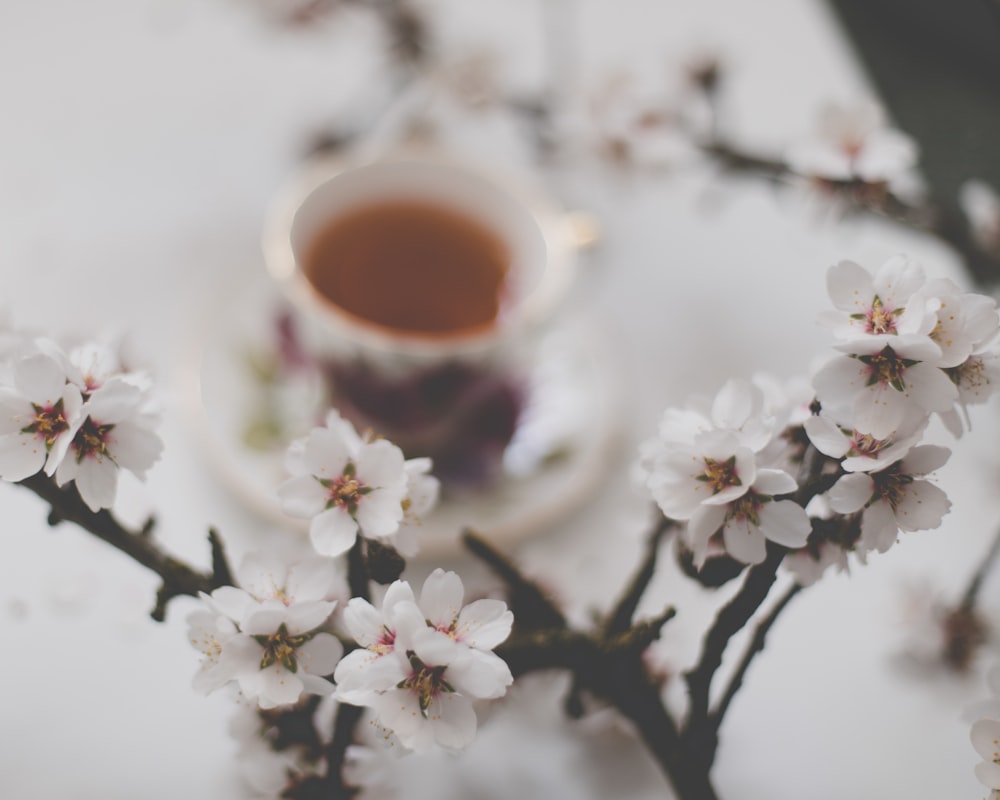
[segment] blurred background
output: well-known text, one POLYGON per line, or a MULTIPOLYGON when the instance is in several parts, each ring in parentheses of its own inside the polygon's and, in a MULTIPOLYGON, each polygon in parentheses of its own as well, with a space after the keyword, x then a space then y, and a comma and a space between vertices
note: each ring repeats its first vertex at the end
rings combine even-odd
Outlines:
MULTIPOLYGON (((933 274, 992 289, 997 257, 978 243, 959 197, 967 180, 998 184, 998 13, 993 2, 768 0, 764 3, 662 0, 414 0, 404 5, 381 0, 41 0, 0 7, 0 273, 7 324, 60 334, 118 333, 135 360, 152 368, 163 393, 166 454, 144 485, 124 486, 120 514, 131 521, 156 508, 162 542, 180 556, 205 564, 207 526, 217 525, 238 553, 292 535, 255 513, 228 488, 242 476, 221 475, 191 386, 199 349, 211 344, 217 325, 254 323, 245 293, 266 282, 259 239, 270 202, 289 174, 312 152, 423 140, 541 182, 563 207, 588 213, 599 232, 568 305, 596 334, 603 379, 619 388, 613 421, 615 445, 581 503, 541 530, 526 530, 511 547, 583 623, 629 575, 649 519, 649 504, 629 476, 637 445, 652 434, 664 408, 762 370, 786 380, 805 373, 830 342, 814 317, 826 305, 825 270, 845 257, 874 269, 894 252, 909 252, 933 274), (875 193, 784 171, 783 153, 815 135, 825 107, 874 99, 920 145, 920 164, 875 193), (697 143, 726 143, 722 157, 697 143), (896 189, 906 208, 884 203, 896 189)), ((976 435, 963 439, 940 479, 955 507, 941 530, 919 534, 851 576, 831 576, 797 600, 775 631, 728 718, 715 775, 723 797, 979 798, 962 708, 983 696, 989 652, 963 677, 898 667, 900 656, 931 637, 934 602, 956 597, 997 524, 997 415, 993 404, 976 416, 976 435)), ((0 574, 0 636, 9 644, 0 689, 5 725, 0 771, 4 794, 18 800, 242 797, 224 696, 200 697, 188 688, 198 655, 185 644, 183 600, 160 627, 147 620, 155 582, 127 560, 71 529, 48 530, 42 505, 14 487, 0 487, 5 516, 0 574)), ((557 684, 539 681, 520 690, 463 762, 439 758, 399 766, 407 799, 666 797, 662 780, 626 732, 599 715, 583 726, 559 719, 557 684)), ((672 675, 682 670, 712 609, 705 596, 665 568, 643 606, 651 614, 670 601, 683 610, 654 651, 658 665, 672 675)), ((490 579, 453 552, 443 562, 487 586, 490 579)), ((1000 587, 985 587, 984 603, 1000 601, 1000 587)))

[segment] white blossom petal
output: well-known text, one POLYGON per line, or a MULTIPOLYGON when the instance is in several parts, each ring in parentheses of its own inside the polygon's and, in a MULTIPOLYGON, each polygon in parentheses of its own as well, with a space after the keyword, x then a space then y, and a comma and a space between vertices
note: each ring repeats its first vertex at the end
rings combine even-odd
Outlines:
POLYGON ((349 448, 343 437, 333 430, 325 428, 314 428, 307 436, 302 454, 302 458, 310 474, 327 479, 335 478, 342 475, 347 464, 354 454, 349 448))
POLYGON ((830 490, 828 494, 831 509, 840 514, 849 514, 858 511, 872 498, 875 488, 874 481, 867 473, 851 473, 841 477, 830 490))
POLYGON ((942 467, 947 461, 951 454, 951 449, 937 445, 921 445, 912 449, 903 460, 902 465, 904 471, 914 475, 926 475, 942 467))
POLYGON ((491 652, 469 649, 448 665, 446 678, 453 687, 463 694, 480 699, 494 699, 503 696, 513 680, 509 667, 502 659, 491 652))
POLYGON ((464 607, 459 614, 455 634, 458 639, 469 646, 484 650, 491 650, 507 639, 511 632, 514 616, 503 601, 490 599, 480 599, 464 607))
POLYGON ((55 359, 43 354, 35 354, 22 359, 15 364, 13 372, 14 376, 14 384, 18 392, 32 402, 40 404, 53 404, 62 396, 67 380, 66 370, 55 359))
POLYGON ((29 437, 16 434, 0 436, 0 478, 7 481, 16 482, 39 472, 45 464, 47 453, 43 442, 33 436, 29 437))
POLYGON ((990 761, 1000 760, 1000 721, 992 719, 981 719, 972 724, 970 735, 970 740, 978 754, 985 760, 990 761))
POLYGON ((324 510, 329 498, 328 490, 312 475, 301 475, 290 478, 278 488, 278 494, 284 513, 294 517, 307 519, 315 516, 324 510))
POLYGON ((757 473, 757 477, 752 488, 757 494, 772 496, 788 494, 797 490, 797 484, 794 478, 785 471, 776 469, 760 469, 757 473))
POLYGON ((899 529, 895 516, 889 504, 884 501, 877 501, 864 510, 862 517, 862 543, 868 547, 883 553, 887 551, 896 541, 899 529))
MULTIPOLYGON (((343 645, 335 636, 322 632, 317 634, 296 650, 300 664, 308 673, 318 676, 332 675, 343 654, 343 645)), ((331 684, 331 692, 333 688, 331 684)))
POLYGON ((463 696, 451 693, 443 693, 433 700, 428 710, 428 716, 433 724, 434 737, 437 743, 444 747, 457 750, 466 747, 474 739, 477 728, 477 718, 471 702, 463 696))
POLYGON ((767 539, 790 548, 800 548, 805 546, 811 530, 811 524, 805 510, 796 503, 790 500, 783 500, 764 503, 758 512, 761 531, 767 539))
POLYGON ((946 494, 941 488, 927 481, 917 480, 908 485, 902 497, 894 510, 897 523, 900 529, 907 531, 929 530, 939 527, 945 514, 950 510, 951 503, 946 494))
POLYGON ((723 538, 727 552, 734 558, 746 564, 756 564, 762 562, 766 556, 766 545, 764 533, 747 518, 728 518, 723 527, 723 538))
POLYGON ((426 578, 421 591, 419 606, 428 620, 435 625, 442 625, 446 627, 458 618, 463 605, 464 589, 461 579, 456 573, 437 568, 426 578))
POLYGON ((313 546, 319 554, 327 556, 336 556, 346 552, 352 547, 356 539, 358 531, 358 524, 345 509, 335 505, 314 517, 310 524, 310 536, 313 546))
POLYGON ((822 453, 833 458, 842 458, 850 448, 850 440, 833 420, 823 415, 809 417, 804 421, 803 426, 812 444, 822 453))

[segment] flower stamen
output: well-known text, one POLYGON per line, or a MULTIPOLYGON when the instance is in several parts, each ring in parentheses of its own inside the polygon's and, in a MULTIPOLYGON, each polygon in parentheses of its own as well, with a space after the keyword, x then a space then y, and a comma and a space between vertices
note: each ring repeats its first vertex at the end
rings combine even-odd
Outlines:
POLYGON ((696 476, 697 480, 709 484, 713 495, 734 486, 741 486, 742 482, 736 472, 736 456, 734 455, 724 461, 719 461, 706 457, 704 458, 705 472, 696 476))
POLYGON ((427 712, 433 699, 443 692, 455 692, 454 688, 444 680, 443 675, 447 668, 446 666, 427 666, 413 651, 407 653, 413 673, 398 684, 397 688, 413 691, 417 694, 419 707, 423 716, 427 718, 427 712))
POLYGON ((906 369, 920 362, 912 360, 900 358, 891 347, 887 346, 877 354, 851 356, 856 358, 868 367, 869 375, 866 385, 888 385, 901 392, 905 391, 905 383, 903 379, 906 369))
POLYGON ((34 418, 30 424, 21 429, 22 434, 33 434, 44 441, 46 450, 50 450, 58 436, 69 428, 69 424, 65 417, 63 401, 61 397, 55 404, 43 406, 35 403, 31 404, 35 414, 34 418))
POLYGON ((298 668, 296 650, 312 638, 312 634, 291 635, 288 631, 286 626, 283 622, 275 633, 267 635, 256 635, 252 637, 265 649, 260 664, 260 670, 266 669, 276 663, 280 663, 285 669, 292 673, 296 673, 298 668))
POLYGON ((76 452, 76 458, 78 463, 89 457, 94 457, 100 459, 110 456, 107 439, 109 433, 116 426, 112 424, 102 425, 88 417, 81 426, 75 435, 70 447, 76 452))

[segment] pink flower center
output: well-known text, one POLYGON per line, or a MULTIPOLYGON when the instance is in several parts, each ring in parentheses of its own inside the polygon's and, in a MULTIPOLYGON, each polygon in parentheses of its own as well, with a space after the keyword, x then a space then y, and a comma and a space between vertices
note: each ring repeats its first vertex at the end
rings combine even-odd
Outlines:
POLYGON ((69 428, 64 412, 63 400, 61 399, 54 404, 44 406, 32 403, 35 416, 30 424, 21 429, 21 433, 28 433, 33 434, 44 442, 46 449, 50 449, 58 436, 69 428))
POLYGON ((759 515, 759 511, 763 503, 760 497, 753 490, 744 495, 730 505, 727 515, 727 519, 734 519, 741 522, 746 521, 752 525, 759 527, 760 522, 759 515))
POLYGON ((868 367, 868 374, 867 385, 891 386, 898 391, 905 391, 905 384, 903 378, 907 368, 919 362, 912 360, 900 358, 891 347, 887 346, 876 355, 854 356, 868 367))
POLYGON ((398 684, 397 688, 409 690, 416 694, 421 712, 426 718, 428 709, 433 699, 443 692, 453 692, 454 688, 445 681, 444 676, 447 666, 428 666, 413 652, 409 650, 408 655, 412 671, 409 676, 398 684))
POLYGON ((114 424, 102 425, 88 417, 81 426, 74 437, 70 447, 75 451, 77 461, 81 462, 86 458, 96 458, 100 459, 109 456, 108 445, 108 434, 114 428, 114 424))
POLYGON ((874 458, 878 455, 880 451, 890 443, 888 439, 878 439, 868 434, 854 431, 854 435, 851 441, 850 454, 856 456, 862 456, 874 458))
POLYGON ((874 485, 874 490, 871 502, 882 501, 889 503, 890 507, 895 511, 905 494, 908 486, 914 482, 913 476, 902 471, 901 463, 897 462, 881 472, 871 474, 874 485))
POLYGON ((866 312, 851 315, 851 318, 865 323, 864 329, 866 333, 875 335, 892 334, 897 335, 897 319, 904 313, 905 308, 892 309, 886 306, 877 294, 872 301, 871 305, 866 312))
POLYGON ((737 456, 733 455, 725 461, 719 461, 709 458, 704 458, 705 468, 704 472, 695 478, 700 481, 708 484, 713 494, 717 494, 725 489, 735 486, 741 486, 742 482, 737 474, 735 465, 737 456))
POLYGON ((396 636, 395 631, 390 630, 387 626, 383 625, 379 635, 374 644, 369 648, 380 655, 383 655, 392 651, 393 649, 396 636))
POLYGON ((333 479, 321 479, 320 483, 328 490, 327 509, 336 506, 341 508, 354 515, 362 498, 374 490, 357 479, 355 465, 349 461, 344 469, 343 474, 333 479))

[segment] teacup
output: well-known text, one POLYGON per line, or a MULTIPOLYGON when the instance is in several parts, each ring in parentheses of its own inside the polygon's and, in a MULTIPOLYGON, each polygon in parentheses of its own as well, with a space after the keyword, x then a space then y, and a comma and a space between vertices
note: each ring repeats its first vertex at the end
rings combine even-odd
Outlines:
POLYGON ((482 485, 499 475, 502 457, 526 402, 536 342, 557 312, 571 285, 575 262, 574 236, 566 214, 530 184, 443 156, 406 154, 365 160, 324 159, 311 162, 281 191, 268 217, 263 241, 267 267, 291 304, 297 341, 328 379, 332 404, 359 428, 395 441, 409 457, 430 456, 444 485, 482 485))

